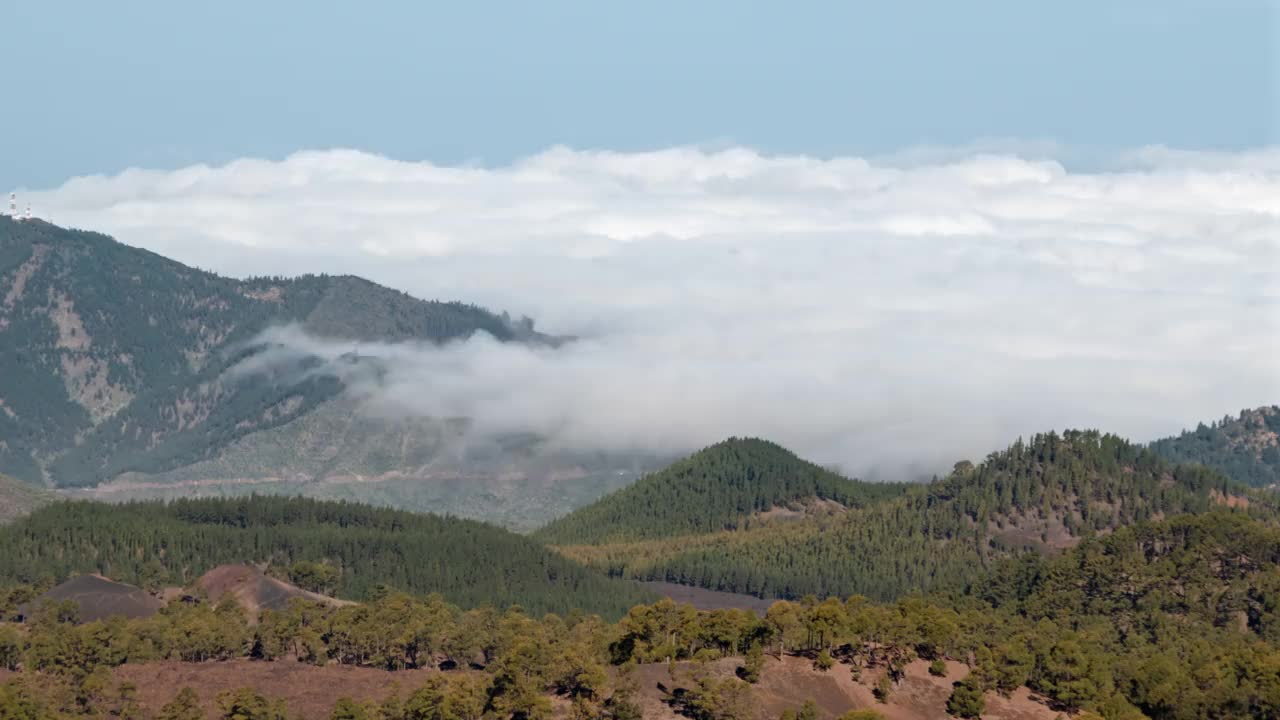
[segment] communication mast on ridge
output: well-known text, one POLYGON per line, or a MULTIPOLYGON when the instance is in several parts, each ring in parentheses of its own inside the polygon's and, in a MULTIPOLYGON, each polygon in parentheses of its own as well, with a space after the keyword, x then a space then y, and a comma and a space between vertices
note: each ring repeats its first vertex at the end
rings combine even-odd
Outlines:
POLYGON ((11 192, 9 199, 9 215, 11 219, 17 222, 21 222, 25 220, 30 220, 33 218, 30 203, 27 204, 25 216, 19 213, 15 192, 11 192))

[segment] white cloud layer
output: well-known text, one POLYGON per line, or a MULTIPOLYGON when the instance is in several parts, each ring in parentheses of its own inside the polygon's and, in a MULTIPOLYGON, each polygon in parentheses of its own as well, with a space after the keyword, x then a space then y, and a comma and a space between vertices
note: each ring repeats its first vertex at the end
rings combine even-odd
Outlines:
POLYGON ((691 448, 734 434, 768 435, 822 462, 840 462, 853 472, 892 477, 982 455, 1020 435, 1061 427, 1100 426, 1144 441, 1239 408, 1280 401, 1280 149, 1208 154, 1149 148, 1111 158, 1110 171, 1071 172, 1055 160, 932 150, 883 159, 766 156, 748 149, 677 148, 647 153, 581 152, 557 147, 505 168, 443 167, 348 151, 304 152, 285 159, 73 179, 55 190, 30 194, 37 210, 59 224, 90 228, 201 267, 232 274, 356 273, 425 298, 459 299, 536 316, 542 329, 586 338, 559 350, 502 346, 482 338, 447 348, 380 348, 396 358, 395 395, 420 412, 470 415, 487 428, 545 432, 577 446, 691 448))

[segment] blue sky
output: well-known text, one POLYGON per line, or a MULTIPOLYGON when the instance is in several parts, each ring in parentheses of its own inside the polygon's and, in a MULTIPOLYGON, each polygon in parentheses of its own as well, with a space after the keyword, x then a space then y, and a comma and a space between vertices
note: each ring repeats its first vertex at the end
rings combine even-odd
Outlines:
POLYGON ((921 144, 956 145, 986 138, 1049 140, 1069 146, 1107 149, 1152 144, 1198 149, 1235 149, 1277 143, 1280 9, 1266 0, 822 3, 676 2, 399 3, 247 2, 4 2, 0 4, 0 60, 6 80, 0 114, 0 187, 51 187, 74 175, 117 172, 131 166, 171 168, 198 162, 223 163, 244 156, 280 158, 300 149, 351 147, 407 160, 498 165, 557 144, 627 151, 685 144, 741 144, 762 150, 822 156, 883 153, 921 144))

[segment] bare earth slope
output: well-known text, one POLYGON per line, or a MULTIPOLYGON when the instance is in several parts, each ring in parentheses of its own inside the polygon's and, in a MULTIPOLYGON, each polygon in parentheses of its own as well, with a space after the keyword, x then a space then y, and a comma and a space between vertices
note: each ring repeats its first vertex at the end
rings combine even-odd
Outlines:
POLYGON ((270 577, 256 567, 248 565, 223 565, 208 571, 195 582, 196 587, 205 592, 210 600, 219 601, 227 597, 232 598, 254 617, 264 610, 280 611, 285 609, 291 599, 296 598, 329 605, 347 605, 352 603, 305 590, 277 578, 270 577))
POLYGON ((93 622, 115 616, 130 618, 145 618, 155 614, 163 606, 163 602, 138 587, 114 581, 99 575, 87 574, 72 578, 46 592, 24 608, 29 614, 46 602, 56 603, 66 601, 74 602, 78 606, 80 622, 93 622))

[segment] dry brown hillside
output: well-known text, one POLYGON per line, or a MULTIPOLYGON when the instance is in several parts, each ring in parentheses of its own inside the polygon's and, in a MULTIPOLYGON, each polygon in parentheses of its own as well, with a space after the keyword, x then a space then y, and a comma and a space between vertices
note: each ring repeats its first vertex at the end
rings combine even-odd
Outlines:
MULTIPOLYGON (((876 701, 872 689, 879 676, 877 672, 864 672, 860 681, 854 681, 846 665, 839 664, 827 672, 817 671, 808 658, 787 656, 780 660, 768 657, 759 683, 751 687, 751 706, 755 708, 754 720, 776 720, 786 709, 796 709, 807 700, 813 700, 818 708, 820 720, 830 720, 850 710, 872 709, 882 714, 886 720, 934 720, 948 717, 945 708, 953 683, 967 676, 968 670, 963 664, 948 662, 948 676, 935 678, 927 673, 928 662, 916 661, 907 666, 905 679, 895 689, 887 704, 876 701)), ((681 680, 690 668, 690 663, 678 663, 674 682, 667 664, 642 665, 638 673, 643 699, 644 717, 656 720, 681 720, 682 716, 673 711, 667 702, 674 690, 687 682, 681 680)), ((1053 720, 1061 715, 1031 697, 1025 687, 1006 698, 988 692, 983 720, 1053 720)), ((732 677, 740 662, 725 659, 714 664, 710 671, 725 678, 732 677)))
POLYGON ((196 587, 204 592, 210 600, 217 601, 230 596, 255 618, 263 610, 284 610, 290 599, 298 598, 330 605, 342 605, 351 603, 304 590, 281 580, 268 576, 259 568, 248 565, 223 565, 210 570, 196 581, 196 587))
MULTIPOLYGON (((114 670, 117 681, 135 684, 142 709, 153 714, 185 685, 194 688, 211 720, 216 719, 215 696, 225 690, 249 687, 268 697, 285 700, 293 717, 326 718, 337 700, 346 696, 361 701, 381 702, 394 692, 404 698, 424 683, 434 670, 389 671, 336 665, 319 667, 303 663, 238 660, 218 663, 156 662, 124 665, 114 670)), ((871 692, 877 676, 868 672, 856 683, 842 664, 827 672, 816 671, 806 658, 787 657, 780 661, 768 657, 760 682, 751 688, 752 720, 776 720, 785 709, 794 709, 810 698, 817 704, 820 720, 830 720, 852 709, 871 708, 882 714, 886 720, 938 720, 949 717, 944 708, 953 683, 968 674, 964 665, 949 662, 947 677, 929 676, 926 663, 918 660, 907 667, 906 677, 896 688, 887 704, 877 702, 871 692)), ((647 720, 682 720, 665 701, 680 682, 673 682, 668 665, 659 663, 640 666, 637 673, 644 716, 647 720)), ((1025 687, 1005 698, 993 693, 987 694, 984 720, 1052 720, 1063 716, 1032 697, 1025 687)), ((730 677, 739 663, 727 659, 710 665, 711 673, 730 677)), ((569 718, 568 703, 553 701, 557 718, 569 718)), ((690 670, 690 663, 677 663, 676 676, 681 677, 690 670)), ((6 672, 0 669, 0 684, 6 679, 6 672)))

